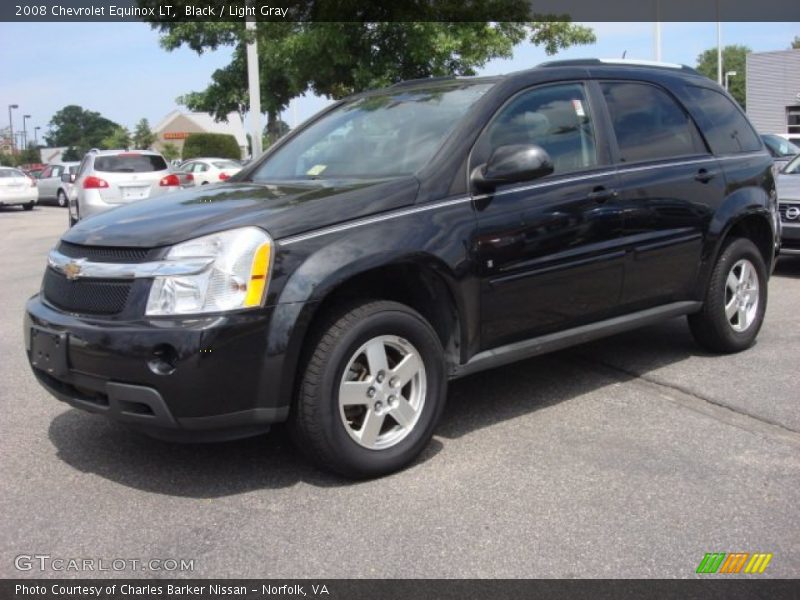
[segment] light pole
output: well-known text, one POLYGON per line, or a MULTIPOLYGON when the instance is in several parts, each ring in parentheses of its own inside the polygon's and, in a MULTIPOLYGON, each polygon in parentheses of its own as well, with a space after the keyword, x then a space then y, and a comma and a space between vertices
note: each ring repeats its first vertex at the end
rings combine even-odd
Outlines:
POLYGON ((31 115, 23 115, 23 140, 22 149, 27 149, 28 143, 27 136, 26 121, 31 118, 31 115))
POLYGON ((12 155, 15 154, 15 143, 13 127, 12 113, 12 109, 17 109, 20 107, 16 104, 11 104, 8 106, 9 114, 9 124, 10 134, 12 149, 12 155))
POLYGON ((42 128, 39 126, 35 126, 34 129, 34 143, 35 147, 38 147, 38 131, 42 128))
POLYGON ((729 89, 729 79, 737 75, 737 71, 727 71, 724 75, 724 88, 727 92, 729 89))

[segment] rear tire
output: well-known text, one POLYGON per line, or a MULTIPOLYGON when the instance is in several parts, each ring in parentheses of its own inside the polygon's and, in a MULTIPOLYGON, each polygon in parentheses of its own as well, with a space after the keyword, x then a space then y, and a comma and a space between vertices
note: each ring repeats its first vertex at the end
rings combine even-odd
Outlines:
POLYGON ((387 301, 368 301, 350 305, 329 316, 312 336, 312 343, 290 418, 290 426, 296 445, 321 467, 352 478, 376 477, 398 470, 413 461, 430 441, 445 404, 447 385, 442 347, 435 331, 421 315, 405 305, 387 301))
POLYGON ((767 269, 761 253, 751 240, 743 238, 735 238, 723 249, 712 271, 702 310, 688 317, 690 328, 695 340, 703 347, 714 352, 727 353, 739 352, 753 345, 762 325, 767 303, 767 269))
POLYGON ((22 205, 24 211, 31 211, 34 207, 35 202, 30 202, 28 203, 22 205))

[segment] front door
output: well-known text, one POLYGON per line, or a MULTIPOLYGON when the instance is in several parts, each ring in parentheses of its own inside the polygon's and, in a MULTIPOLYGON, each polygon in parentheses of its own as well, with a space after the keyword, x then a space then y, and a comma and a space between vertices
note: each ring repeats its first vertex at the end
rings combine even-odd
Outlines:
POLYGON ((613 312, 619 300, 623 281, 624 250, 620 245, 623 224, 620 205, 616 193, 617 181, 606 144, 597 134, 595 112, 583 82, 573 82, 537 87, 519 93, 498 111, 477 142, 471 157, 471 169, 486 162, 494 149, 504 145, 537 144, 548 152, 554 165, 553 174, 528 182, 500 186, 490 194, 473 191, 478 220, 478 234, 473 250, 481 277, 482 350, 603 318, 613 312))

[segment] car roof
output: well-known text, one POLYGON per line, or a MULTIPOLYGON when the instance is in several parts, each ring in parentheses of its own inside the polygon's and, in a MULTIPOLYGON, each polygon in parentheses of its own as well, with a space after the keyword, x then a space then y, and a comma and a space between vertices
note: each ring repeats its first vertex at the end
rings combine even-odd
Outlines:
MULTIPOLYGON (((354 94, 341 100, 348 101, 367 96, 384 94, 388 92, 406 89, 411 90, 440 89, 465 84, 494 84, 546 74, 552 69, 583 69, 585 75, 606 75, 639 73, 655 75, 660 74, 670 74, 695 77, 701 80, 707 79, 694 69, 683 64, 643 60, 607 58, 585 58, 577 59, 550 61, 539 64, 531 68, 504 74, 489 76, 459 76, 431 77, 401 81, 387 87, 354 94)), ((559 77, 553 72, 554 79, 559 77)))
POLYGON ((123 154, 130 154, 161 156, 160 153, 150 150, 127 150, 121 149, 107 150, 103 150, 93 149, 88 152, 95 156, 111 156, 123 154))

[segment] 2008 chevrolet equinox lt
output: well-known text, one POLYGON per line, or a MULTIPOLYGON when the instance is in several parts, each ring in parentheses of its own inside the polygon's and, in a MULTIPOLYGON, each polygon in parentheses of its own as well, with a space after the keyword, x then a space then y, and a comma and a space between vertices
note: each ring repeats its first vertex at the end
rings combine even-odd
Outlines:
POLYGON ((226 439, 264 432, 271 424, 287 421, 300 448, 321 465, 350 477, 378 476, 410 463, 430 440, 446 400, 448 379, 684 314, 700 345, 725 354, 752 346, 766 313, 767 284, 781 240, 770 156, 741 110, 720 87, 685 66, 589 60, 549 63, 510 76, 409 81, 339 101, 275 144, 265 155, 225 183, 134 203, 85 220, 68 230, 50 254, 41 292, 28 301, 24 326, 28 356, 36 377, 56 398, 163 438, 226 439))

